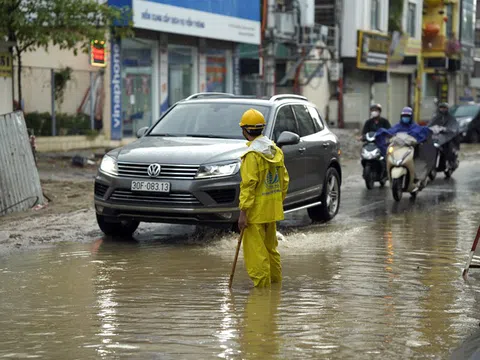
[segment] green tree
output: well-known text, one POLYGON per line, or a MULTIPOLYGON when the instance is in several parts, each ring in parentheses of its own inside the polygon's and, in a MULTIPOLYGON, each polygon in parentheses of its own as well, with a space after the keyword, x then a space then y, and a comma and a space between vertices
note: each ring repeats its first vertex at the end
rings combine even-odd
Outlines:
POLYGON ((388 29, 389 33, 394 33, 392 32, 397 31, 403 33, 402 19, 404 6, 404 0, 389 0, 389 18, 388 29))
POLYGON ((105 3, 101 3, 97 0, 0 0, 0 37, 4 38, 13 43, 13 54, 16 60, 18 83, 18 102, 22 102, 22 86, 21 82, 22 64, 22 55, 28 51, 34 51, 39 48, 43 48, 47 50, 50 46, 55 45, 62 49, 72 50, 76 55, 79 49, 87 53, 89 44, 92 39, 103 39, 111 30, 115 36, 130 36, 132 32, 131 14, 126 9, 111 7, 105 3))

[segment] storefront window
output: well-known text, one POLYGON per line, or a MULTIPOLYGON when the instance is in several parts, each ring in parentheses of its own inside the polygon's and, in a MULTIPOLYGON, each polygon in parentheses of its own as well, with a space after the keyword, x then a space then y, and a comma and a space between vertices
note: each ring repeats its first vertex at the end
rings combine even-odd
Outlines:
POLYGON ((170 45, 168 47, 169 55, 168 53, 169 71, 169 106, 191 95, 193 91, 194 77, 194 53, 193 48, 184 46, 170 45))
POLYGON ((122 42, 122 50, 121 54, 122 62, 122 79, 123 83, 122 90, 122 101, 123 137, 134 137, 138 129, 152 124, 152 109, 153 97, 152 88, 153 66, 153 47, 151 43, 140 39, 124 39, 122 42))
POLYGON ((226 92, 226 52, 222 50, 208 50, 207 55, 207 68, 206 72, 207 76, 207 92, 226 92))

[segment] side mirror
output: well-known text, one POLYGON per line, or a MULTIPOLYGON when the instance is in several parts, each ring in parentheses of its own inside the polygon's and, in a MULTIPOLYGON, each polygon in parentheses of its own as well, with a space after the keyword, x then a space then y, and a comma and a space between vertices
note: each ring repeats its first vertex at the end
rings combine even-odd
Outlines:
POLYGON ((137 138, 139 138, 143 137, 149 128, 150 127, 143 127, 139 129, 136 134, 137 138))
POLYGON ((280 135, 276 143, 278 145, 277 146, 281 147, 287 145, 294 145, 299 143, 300 141, 300 136, 292 132, 287 131, 283 131, 280 135))

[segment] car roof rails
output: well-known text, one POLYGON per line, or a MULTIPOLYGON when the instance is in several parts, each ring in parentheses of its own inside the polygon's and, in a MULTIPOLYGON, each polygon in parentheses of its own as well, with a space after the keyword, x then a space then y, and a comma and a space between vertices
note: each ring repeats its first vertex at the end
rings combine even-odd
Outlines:
POLYGON ((209 97, 224 97, 231 98, 235 97, 235 95, 230 93, 214 92, 203 92, 199 93, 193 94, 186 98, 185 100, 200 99, 198 98, 209 97))
POLYGON ((307 97, 299 95, 291 94, 278 94, 280 95, 275 95, 270 98, 270 101, 274 101, 288 99, 294 99, 308 101, 307 97))

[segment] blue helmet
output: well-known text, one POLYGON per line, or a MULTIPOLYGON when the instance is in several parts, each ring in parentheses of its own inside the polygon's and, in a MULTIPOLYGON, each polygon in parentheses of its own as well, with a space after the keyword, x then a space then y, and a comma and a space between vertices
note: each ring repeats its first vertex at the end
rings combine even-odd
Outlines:
POLYGON ((401 116, 413 116, 413 112, 412 108, 408 107, 405 107, 402 109, 401 116))

